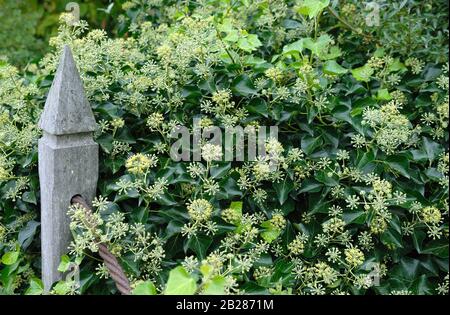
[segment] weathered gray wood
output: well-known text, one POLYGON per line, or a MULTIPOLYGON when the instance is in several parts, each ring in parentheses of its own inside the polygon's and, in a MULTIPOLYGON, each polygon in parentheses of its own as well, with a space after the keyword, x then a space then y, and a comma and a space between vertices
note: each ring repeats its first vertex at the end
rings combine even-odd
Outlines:
POLYGON ((82 195, 87 201, 91 201, 95 195, 98 176, 98 146, 93 140, 93 132, 96 127, 95 119, 84 91, 83 85, 74 61, 70 48, 66 46, 63 51, 58 69, 47 98, 43 112, 39 122, 40 127, 43 131, 43 137, 39 140, 38 157, 41 198, 41 231, 42 253, 42 276, 45 290, 48 291, 53 283, 61 278, 61 274, 57 270, 62 255, 66 254, 71 238, 69 226, 70 221, 67 215, 67 211, 72 197, 78 194, 82 195))

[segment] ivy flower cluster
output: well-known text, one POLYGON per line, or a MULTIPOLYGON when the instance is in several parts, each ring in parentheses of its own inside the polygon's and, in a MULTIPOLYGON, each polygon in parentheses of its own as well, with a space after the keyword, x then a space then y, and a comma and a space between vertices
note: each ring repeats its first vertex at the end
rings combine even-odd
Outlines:
POLYGON ((382 106, 378 109, 368 108, 364 110, 363 117, 363 124, 369 125, 374 131, 373 139, 381 149, 389 154, 395 153, 397 149, 400 146, 410 143, 411 139, 412 131, 411 125, 408 119, 399 112, 400 105, 397 101, 392 101, 382 106))
MULTIPOLYGON (((89 253, 97 253, 99 249, 99 244, 105 244, 116 257, 120 257, 124 255, 132 255, 134 261, 142 265, 143 274, 143 278, 150 277, 155 277, 161 269, 161 263, 165 255, 162 241, 155 235, 146 231, 145 226, 140 223, 130 224, 125 221, 125 215, 120 212, 111 212, 110 210, 114 208, 114 204, 99 196, 93 203, 97 208, 96 212, 90 213, 82 205, 76 204, 71 206, 68 213, 71 219, 70 227, 76 234, 70 246, 70 251, 77 257, 82 257, 89 253)), ((107 271, 101 263, 98 267, 104 277, 108 277, 107 271)))

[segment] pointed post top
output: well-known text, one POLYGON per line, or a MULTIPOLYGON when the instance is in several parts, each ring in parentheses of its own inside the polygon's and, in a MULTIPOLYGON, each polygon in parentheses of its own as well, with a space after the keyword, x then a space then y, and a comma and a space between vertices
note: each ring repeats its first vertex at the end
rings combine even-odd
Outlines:
POLYGON ((63 135, 90 132, 96 130, 96 123, 90 106, 85 94, 82 81, 78 71, 71 51, 67 44, 63 50, 58 68, 54 79, 46 100, 45 106, 39 122, 39 127, 48 133, 54 135, 63 135))

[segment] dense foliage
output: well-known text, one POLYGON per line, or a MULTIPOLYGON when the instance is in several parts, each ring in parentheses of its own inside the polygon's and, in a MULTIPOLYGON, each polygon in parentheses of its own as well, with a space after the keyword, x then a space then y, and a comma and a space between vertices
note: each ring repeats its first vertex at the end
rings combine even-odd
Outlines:
POLYGON ((70 261, 81 266, 81 285, 78 289, 70 279, 56 284, 53 293, 116 294, 115 286, 97 255, 99 241, 105 242, 122 264, 137 294, 233 294, 240 293, 285 294, 448 294, 448 169, 448 1, 384 1, 379 8, 379 25, 368 22, 368 16, 375 13, 361 1, 295 0, 206 0, 192 1, 134 0, 123 3, 123 14, 117 17, 117 38, 109 38, 104 30, 90 29, 85 21, 74 21, 71 14, 62 14, 58 35, 49 41, 53 48, 32 72, 21 73, 5 61, 0 62, 0 293, 42 293, 39 266, 39 189, 37 175, 37 140, 41 135, 36 125, 62 49, 67 43, 72 49, 99 127, 94 136, 100 145, 100 179, 93 217, 76 207, 69 209, 74 237, 68 256, 63 256, 60 271, 67 270, 70 261), (202 142, 202 162, 175 162, 169 157, 171 127, 181 124, 192 128, 193 118, 200 118, 201 126, 279 126, 278 140, 269 138, 265 146, 272 159, 262 158, 254 162, 224 162, 222 148, 202 142))

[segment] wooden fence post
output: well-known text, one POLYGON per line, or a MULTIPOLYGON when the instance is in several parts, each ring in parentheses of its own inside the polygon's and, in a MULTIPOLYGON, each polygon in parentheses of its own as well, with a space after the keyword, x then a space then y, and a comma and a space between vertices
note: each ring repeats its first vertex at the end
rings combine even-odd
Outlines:
POLYGON ((39 126, 43 131, 43 137, 39 140, 38 153, 39 174, 41 197, 41 231, 42 253, 42 277, 45 290, 48 291, 53 283, 61 278, 61 274, 57 270, 62 255, 67 252, 71 237, 67 212, 72 197, 78 194, 82 196, 89 202, 95 197, 98 177, 98 146, 93 140, 93 132, 96 128, 96 123, 88 101, 85 95, 83 85, 70 49, 65 45, 55 77, 47 97, 44 109, 39 122, 39 126))

